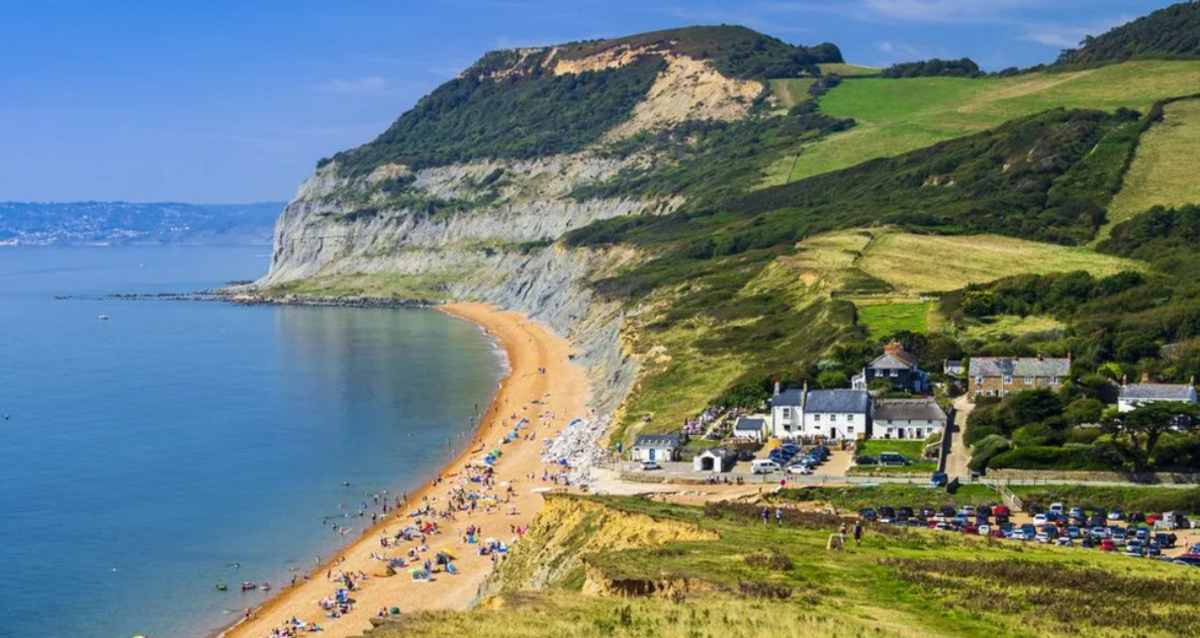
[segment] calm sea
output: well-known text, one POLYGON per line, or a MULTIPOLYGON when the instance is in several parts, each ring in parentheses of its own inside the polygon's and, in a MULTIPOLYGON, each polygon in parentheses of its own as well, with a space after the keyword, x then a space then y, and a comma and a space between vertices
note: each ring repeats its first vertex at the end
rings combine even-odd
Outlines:
POLYGON ((0 569, 6 582, 0 601, 0 636, 55 637, 203 636, 265 598, 261 592, 239 593, 236 585, 244 580, 285 585, 296 568, 307 569, 341 544, 328 520, 362 530, 356 509, 376 491, 412 489, 463 446, 473 418, 492 398, 504 365, 494 344, 473 325, 432 311, 323 308, 234 307, 213 302, 104 300, 107 293, 188 292, 263 274, 270 258, 265 248, 0 248, 0 413, 9 417, 0 421, 0 569), (228 593, 215 590, 218 582, 230 584, 228 593))

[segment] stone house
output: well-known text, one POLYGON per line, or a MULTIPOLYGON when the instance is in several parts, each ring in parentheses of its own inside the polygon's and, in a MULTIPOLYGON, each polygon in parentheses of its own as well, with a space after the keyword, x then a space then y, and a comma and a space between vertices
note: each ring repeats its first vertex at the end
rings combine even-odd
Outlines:
POLYGON ((968 393, 978 396, 1004 396, 1014 392, 1044 388, 1060 390, 1063 382, 1069 378, 1072 358, 1069 354, 1067 358, 1023 357, 971 357, 968 366, 968 393))

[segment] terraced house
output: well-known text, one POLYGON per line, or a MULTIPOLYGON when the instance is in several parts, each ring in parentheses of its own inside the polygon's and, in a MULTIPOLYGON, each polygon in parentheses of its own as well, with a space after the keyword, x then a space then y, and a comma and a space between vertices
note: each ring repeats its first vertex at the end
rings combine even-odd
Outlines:
POLYGON ((1003 396, 1011 393, 1041 388, 1050 388, 1056 391, 1061 389, 1063 381, 1067 379, 1073 359, 1069 354, 1067 358, 1023 357, 974 357, 969 360, 968 370, 969 392, 974 395, 993 396, 1003 396))

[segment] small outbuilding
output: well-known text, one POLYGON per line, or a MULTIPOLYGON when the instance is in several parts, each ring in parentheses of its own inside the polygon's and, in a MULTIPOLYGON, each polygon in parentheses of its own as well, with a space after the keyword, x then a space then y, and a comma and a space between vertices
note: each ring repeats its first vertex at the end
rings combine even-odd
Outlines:
POLYGON ((631 452, 633 460, 644 462, 648 461, 661 462, 677 461, 684 442, 682 436, 675 434, 645 434, 637 437, 631 452))
POLYGON ((693 467, 695 472, 728 472, 732 470, 737 460, 737 453, 729 448, 721 447, 709 449, 698 455, 693 460, 693 467))
POLYGON ((733 431, 733 437, 738 439, 759 442, 764 440, 766 429, 766 420, 762 417, 739 417, 735 423, 733 431))

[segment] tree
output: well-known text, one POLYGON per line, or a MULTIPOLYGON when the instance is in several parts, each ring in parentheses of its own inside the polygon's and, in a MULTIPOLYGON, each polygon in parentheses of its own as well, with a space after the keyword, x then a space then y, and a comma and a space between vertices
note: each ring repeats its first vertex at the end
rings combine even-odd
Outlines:
MULTIPOLYGON (((1138 455, 1142 459, 1151 458, 1162 435, 1170 430, 1194 430, 1200 419, 1200 410, 1196 405, 1172 402, 1156 402, 1139 406, 1130 412, 1111 414, 1105 417, 1102 424, 1105 431, 1114 434, 1124 434, 1129 436, 1131 446, 1135 452, 1142 452, 1141 441, 1145 440, 1144 456, 1138 455)), ((1145 460, 1138 461, 1144 465, 1145 460)))
POLYGON ((817 382, 822 388, 829 389, 843 388, 849 385, 849 377, 844 372, 836 370, 828 370, 819 374, 817 378, 817 382))
POLYGON ((1103 403, 1097 399, 1091 398, 1082 398, 1074 401, 1067 405, 1064 411, 1064 417, 1070 426, 1098 423, 1101 419, 1104 407, 1103 403))

